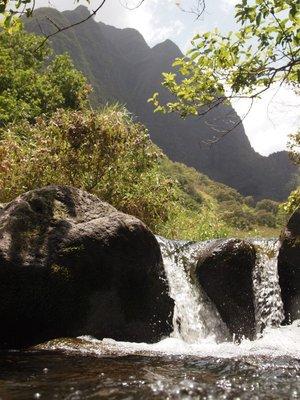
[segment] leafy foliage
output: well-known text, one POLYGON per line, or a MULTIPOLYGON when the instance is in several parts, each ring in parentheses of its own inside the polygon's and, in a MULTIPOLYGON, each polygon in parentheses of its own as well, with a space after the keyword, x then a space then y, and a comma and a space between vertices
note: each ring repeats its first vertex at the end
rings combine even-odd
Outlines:
POLYGON ((71 185, 92 192, 121 210, 139 217, 157 233, 168 237, 198 240, 236 235, 258 235, 263 227, 277 228, 276 215, 266 211, 263 221, 260 212, 248 206, 245 199, 235 190, 213 181, 206 176, 182 164, 170 162, 150 140, 146 130, 142 125, 135 123, 129 113, 122 107, 114 105, 97 112, 88 110, 82 111, 58 110, 49 118, 40 116, 34 125, 27 121, 11 124, 1 130, 0 151, 0 202, 8 202, 25 191, 50 184, 58 184, 71 185))
POLYGON ((74 109, 82 108, 86 104, 90 88, 84 76, 74 68, 72 61, 66 54, 55 57, 51 60, 51 50, 47 47, 38 47, 42 39, 35 35, 29 34, 22 30, 17 30, 10 33, 3 29, 0 34, 0 126, 25 119, 32 123, 37 116, 43 114, 49 115, 59 108, 74 109))
MULTIPOLYGON (((290 135, 288 145, 290 152, 290 156, 294 163, 300 167, 300 131, 296 132, 298 133, 292 134, 290 135)), ((296 190, 292 191, 286 202, 281 206, 281 208, 284 212, 288 214, 292 214, 296 209, 300 208, 300 185, 296 190)))
MULTIPOLYGON (((15 16, 20 15, 30 17, 32 16, 35 9, 35 5, 36 5, 34 0, 0 0, 0 14, 4 14, 4 19, 3 24, 5 28, 9 28, 13 24, 15 16)), ((75 3, 79 3, 80 0, 74 0, 75 3)), ((86 0, 87 4, 90 0, 86 0)))
POLYGON ((291 158, 294 162, 295 164, 300 165, 300 131, 296 132, 298 133, 292 134, 289 137, 288 147, 290 151, 290 153, 289 153, 291 158))
POLYGON ((95 193, 121 210, 135 215, 143 220, 152 227, 158 220, 165 221, 168 215, 168 205, 173 199, 175 194, 170 180, 158 173, 158 159, 161 155, 151 142, 145 129, 139 124, 135 124, 126 110, 117 106, 104 108, 101 112, 85 111, 86 112, 59 110, 50 118, 39 118, 34 126, 27 122, 11 125, 1 131, 2 139, 0 143, 0 182, 1 194, 0 201, 5 202, 11 200, 17 195, 25 191, 50 184, 58 184, 71 185, 95 193))
POLYGON ((180 191, 176 204, 176 214, 164 226, 160 227, 162 234, 172 237, 202 240, 215 237, 221 237, 238 235, 239 236, 259 236, 260 234, 268 236, 276 236, 280 226, 284 223, 277 211, 278 203, 269 200, 261 201, 262 204, 271 202, 273 206, 272 211, 260 210, 249 205, 249 199, 242 196, 234 189, 220 183, 214 182, 205 175, 200 173, 194 169, 181 164, 172 162, 166 158, 164 158, 161 165, 163 173, 177 182, 180 191))
POLYGON ((283 211, 289 215, 293 213, 296 209, 300 208, 300 190, 299 188, 293 191, 292 191, 287 201, 288 202, 283 203, 282 206, 283 211))
MULTIPOLYGON (((108 106, 97 112, 86 108, 89 89, 82 74, 75 70, 67 55, 51 59, 50 49, 39 47, 39 38, 17 30, 9 32, 0 31, 0 110, 1 114, 0 145, 0 202, 8 202, 24 191, 51 184, 72 185, 94 193, 123 211, 139 217, 157 233, 173 238, 181 238, 201 240, 238 234, 257 235, 261 222, 257 220, 257 211, 235 190, 215 182, 191 168, 169 161, 150 140, 147 131, 141 124, 135 123, 128 111, 118 105, 108 106)), ((276 229, 276 215, 265 215, 263 228, 269 226, 276 229)))
POLYGON ((276 214, 278 210, 278 203, 272 200, 268 199, 264 199, 262 200, 257 202, 256 207, 257 210, 261 210, 273 213, 274 214, 276 214))
POLYGON ((188 53, 187 57, 176 59, 173 66, 177 68, 178 73, 164 73, 163 86, 167 88, 176 99, 172 102, 161 104, 159 94, 155 93, 149 101, 153 103, 155 111, 170 112, 178 112, 184 117, 188 115, 199 115, 208 111, 213 107, 234 97, 238 98, 245 97, 254 98, 268 88, 276 81, 287 82, 296 87, 300 82, 300 60, 299 56, 300 32, 299 28, 300 16, 300 3, 293 0, 241 0, 236 6, 235 20, 242 25, 237 32, 230 32, 225 36, 218 30, 196 35, 192 42, 192 48, 188 53))

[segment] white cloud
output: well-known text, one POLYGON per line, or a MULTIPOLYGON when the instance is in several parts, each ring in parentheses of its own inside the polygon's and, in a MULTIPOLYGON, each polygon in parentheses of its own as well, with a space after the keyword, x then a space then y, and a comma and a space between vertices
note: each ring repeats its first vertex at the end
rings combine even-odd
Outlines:
MULTIPOLYGON (((248 115, 243 122, 247 136, 248 136, 254 149, 263 155, 267 155, 273 152, 286 149, 287 140, 287 136, 291 133, 295 132, 300 125, 300 99, 293 90, 285 86, 281 87, 275 85, 271 88, 262 94, 261 99, 257 99, 254 103, 248 115)), ((244 116, 250 105, 248 100, 235 100, 233 105, 240 117, 244 116)))
POLYGON ((127 25, 136 29, 143 35, 150 46, 154 45, 167 39, 174 39, 179 36, 184 28, 183 22, 179 19, 167 18, 168 12, 173 11, 174 5, 172 1, 168 0, 168 4, 163 5, 157 0, 149 0, 134 10, 133 10, 126 14, 126 21, 127 25))
POLYGON ((221 10, 227 14, 232 13, 234 9, 234 7, 238 2, 238 0, 221 0, 221 10))

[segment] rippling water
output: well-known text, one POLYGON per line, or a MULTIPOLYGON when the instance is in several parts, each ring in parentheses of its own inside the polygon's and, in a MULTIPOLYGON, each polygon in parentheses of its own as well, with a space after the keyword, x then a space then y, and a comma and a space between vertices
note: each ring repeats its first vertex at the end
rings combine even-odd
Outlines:
POLYGON ((199 344, 188 344, 176 339, 166 339, 156 344, 145 344, 118 342, 108 339, 101 341, 86 337, 74 339, 55 340, 28 352, 14 352, 2 353, 0 357, 0 396, 1 400, 56 399, 74 400, 87 399, 146 399, 237 399, 300 399, 300 329, 298 321, 291 326, 269 329, 264 337, 253 342, 244 341, 239 345, 227 342, 219 344, 206 340, 199 344))

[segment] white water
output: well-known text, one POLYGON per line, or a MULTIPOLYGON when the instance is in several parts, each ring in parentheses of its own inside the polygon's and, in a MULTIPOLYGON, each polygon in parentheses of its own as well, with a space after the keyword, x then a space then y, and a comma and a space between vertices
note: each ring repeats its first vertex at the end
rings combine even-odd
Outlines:
POLYGON ((170 287, 170 296, 175 300, 174 325, 174 331, 171 337, 154 344, 141 343, 119 342, 112 339, 99 340, 86 336, 75 339, 60 339, 52 341, 42 346, 42 348, 54 350, 58 349, 70 352, 100 356, 111 356, 139 355, 154 356, 169 355, 226 358, 236 358, 248 356, 256 356, 277 357, 286 356, 300 359, 300 320, 295 321, 292 325, 280 326, 283 316, 283 311, 277 271, 278 244, 273 241, 251 241, 259 249, 253 274, 253 286, 255 298, 255 307, 257 332, 261 334, 253 341, 245 339, 238 343, 226 341, 227 337, 227 330, 216 309, 204 293, 200 286, 191 281, 186 272, 185 267, 192 268, 196 256, 208 243, 197 244, 174 242, 168 241, 162 238, 158 238, 162 250, 166 273, 170 287))
MULTIPOLYGON (((209 300, 205 293, 197 282, 191 282, 188 272, 195 270, 197 259, 207 246, 209 242, 195 243, 170 241, 162 238, 158 238, 161 247, 165 269, 170 289, 170 296, 175 300, 175 306, 173 324, 174 328, 173 337, 181 339, 188 343, 199 343, 203 339, 209 337, 220 342, 229 337, 228 331, 213 303, 209 300)), ((256 249, 256 260, 253 272, 253 287, 256 325, 256 333, 258 337, 267 327, 279 327, 284 318, 283 306, 277 268, 277 261, 279 249, 279 241, 271 240, 251 240, 256 249)))
POLYGON ((256 335, 261 334, 265 328, 272 327, 279 327, 284 318, 283 304, 281 297, 281 290, 279 284, 277 261, 279 250, 279 242, 272 240, 258 240, 253 242, 257 250, 256 261, 255 267, 253 271, 253 288, 255 300, 256 335))
POLYGON ((211 336, 196 343, 187 343, 181 339, 175 338, 167 338, 155 344, 123 342, 109 339, 98 340, 88 336, 83 336, 76 339, 62 339, 52 341, 39 347, 48 350, 61 350, 71 353, 76 353, 99 356, 121 356, 132 355, 155 356, 185 356, 206 357, 231 358, 263 356, 268 357, 291 357, 296 359, 300 359, 300 320, 296 320, 292 325, 275 328, 266 328, 263 337, 252 341, 244 339, 241 343, 228 342, 217 343, 211 336))
POLYGON ((161 248, 165 270, 169 285, 170 297, 174 299, 175 305, 173 319, 173 324, 174 330, 171 337, 183 340, 188 343, 199 343, 203 339, 209 337, 214 340, 221 341, 228 339, 230 335, 215 306, 210 300, 197 282, 191 282, 191 277, 186 273, 186 268, 192 269, 196 261, 196 254, 204 250, 207 243, 198 243, 194 245, 188 243, 184 244, 157 237, 161 248))

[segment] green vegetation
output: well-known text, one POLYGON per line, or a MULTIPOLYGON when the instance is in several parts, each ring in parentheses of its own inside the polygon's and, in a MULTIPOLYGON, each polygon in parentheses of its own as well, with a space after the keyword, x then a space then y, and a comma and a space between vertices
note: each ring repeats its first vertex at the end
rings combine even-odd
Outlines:
POLYGON ((90 111, 72 111, 60 110, 54 113, 51 118, 39 117, 34 125, 27 122, 11 125, 1 131, 0 152, 0 172, 1 202, 9 201, 17 195, 25 191, 50 184, 62 184, 71 185, 94 193, 123 211, 136 215, 152 227, 158 221, 165 221, 168 213, 168 203, 173 199, 173 190, 171 182, 159 173, 159 166, 157 160, 160 155, 158 151, 152 144, 144 127, 139 124, 134 123, 126 110, 118 106, 109 106, 98 112, 90 111))
MULTIPOLYGON (((119 105, 106 106, 96 111, 90 109, 87 98, 88 91, 85 79, 72 65, 65 55, 49 61, 47 49, 33 54, 30 46, 39 40, 34 35, 18 32, 8 33, 1 31, 0 40, 5 45, 0 48, 0 66, 10 65, 10 70, 2 84, 0 94, 3 98, 10 92, 16 104, 28 103, 28 111, 20 113, 8 103, 2 102, 2 126, 0 130, 0 203, 8 202, 25 191, 51 184, 71 185, 94 193, 120 210, 134 215, 141 219, 156 233, 172 238, 203 240, 216 237, 260 235, 277 236, 281 218, 277 203, 270 200, 264 200, 257 203, 250 197, 245 198, 235 190, 211 180, 206 176, 182 164, 172 162, 152 143, 144 126, 136 122, 126 109, 119 105), (31 73, 33 77, 28 85, 25 80, 23 92, 20 76, 28 77, 31 73), (16 46, 15 56, 6 44, 13 42, 16 46), (59 96, 45 96, 50 87, 50 92, 59 96), (22 52, 21 42, 27 44, 22 52)), ((65 210, 57 207, 57 215, 63 217, 65 210)))
MULTIPOLYGON (((24 15, 28 17, 32 16, 34 12, 36 4, 35 0, 0 0, 0 12, 4 17, 3 24, 5 28, 10 29, 13 25, 15 21, 14 18, 15 16, 24 15)), ((74 3, 79 3, 79 0, 74 0, 74 3)), ((89 3, 89 0, 86 0, 86 3, 89 3)))
POLYGON ((51 58, 52 52, 47 46, 38 47, 43 39, 36 35, 25 33, 21 28, 9 33, 4 30, 0 31, 0 127, 10 122, 25 120, 33 122, 35 118, 43 114, 49 115, 59 108, 74 109, 79 109, 87 105, 87 98, 90 88, 84 76, 74 68, 72 61, 66 54, 51 58))
POLYGON ((71 185, 92 192, 121 210, 139 217, 157 233, 170 237, 202 240, 214 237, 223 237, 235 234, 258 234, 261 226, 275 233, 277 225, 276 218, 277 203, 267 200, 257 203, 258 210, 248 206, 246 200, 235 190, 213 181, 206 176, 182 164, 170 162, 150 140, 146 130, 142 125, 134 122, 126 110, 122 107, 116 105, 106 107, 97 112, 89 110, 82 111, 58 110, 50 117, 39 117, 34 125, 25 121, 2 128, 0 146, 0 202, 8 202, 25 191, 51 184, 62 184, 71 185), (262 220, 262 211, 265 216, 262 220))
MULTIPOLYGON (((247 140, 242 124, 226 140, 222 140, 215 146, 211 147, 205 144, 213 135, 217 135, 234 126, 239 120, 234 110, 230 107, 221 105, 204 118, 190 118, 184 121, 175 116, 162 116, 151 112, 151 106, 146 104, 149 94, 156 90, 162 73, 174 60, 175 54, 181 53, 174 43, 167 41, 150 49, 136 30, 120 30, 91 19, 76 28, 62 32, 52 38, 51 43, 56 54, 69 53, 77 69, 85 75, 93 88, 92 103, 94 107, 118 100, 129 108, 130 112, 137 116, 140 121, 151 127, 150 135, 158 146, 163 147, 172 158, 190 165, 214 179, 234 188, 243 194, 251 194, 255 199, 268 198, 278 201, 283 201, 295 187, 293 176, 296 168, 289 161, 286 152, 279 152, 268 157, 264 157, 255 152, 247 140)), ((74 21, 81 20, 90 15, 85 7, 81 7, 69 12, 60 12, 52 8, 43 8, 35 11, 35 18, 24 19, 26 30, 39 34, 42 28, 44 32, 52 33, 55 29, 48 19, 49 18, 60 26, 70 25, 74 21)))
MULTIPOLYGON (((300 167, 300 131, 296 132, 298 133, 292 134, 290 135, 289 140, 288 146, 290 151, 290 157, 293 161, 294 163, 300 167)), ((296 209, 300 208, 300 184, 298 179, 298 184, 299 184, 298 188, 296 190, 292 191, 288 199, 281 207, 283 211, 290 214, 294 212, 296 209)))
MULTIPOLYGON (((198 172, 194 169, 181 164, 172 162, 165 157, 162 161, 161 166, 163 173, 176 182, 180 193, 178 197, 177 206, 175 213, 170 221, 166 225, 159 227, 163 235, 172 237, 202 240, 215 237, 237 236, 241 237, 252 236, 277 236, 284 219, 286 215, 274 208, 272 212, 264 211, 269 218, 261 219, 261 210, 254 207, 249 206, 249 198, 241 196, 236 190, 211 180, 205 175, 198 172)), ((263 200, 268 204, 278 205, 279 204, 270 200, 263 200)))
POLYGON ((156 111, 169 112, 178 112, 184 117, 188 115, 200 115, 204 112, 203 107, 211 108, 232 98, 254 98, 267 89, 275 82, 288 82, 295 87, 299 86, 300 80, 300 62, 299 55, 300 33, 299 29, 300 17, 300 3, 294 0, 241 0, 236 6, 235 20, 240 24, 240 29, 235 32, 229 32, 226 36, 217 30, 196 35, 192 42, 192 48, 188 53, 187 57, 176 59, 173 65, 178 69, 178 73, 164 73, 163 85, 175 96, 175 100, 161 105, 158 92, 150 100, 154 105, 156 111))

